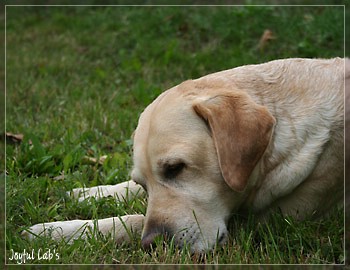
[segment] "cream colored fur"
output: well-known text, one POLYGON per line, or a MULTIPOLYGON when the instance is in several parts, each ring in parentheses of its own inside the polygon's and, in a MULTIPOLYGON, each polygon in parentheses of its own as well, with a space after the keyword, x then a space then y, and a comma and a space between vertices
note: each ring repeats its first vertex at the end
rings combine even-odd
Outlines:
MULTIPOLYGON (((227 223, 231 213, 253 211, 262 216, 277 208, 299 219, 321 215, 329 210, 334 204, 341 204, 344 193, 344 78, 350 76, 349 70, 345 72, 343 59, 336 58, 331 60, 305 59, 288 59, 272 61, 264 64, 244 66, 208 75, 198 79, 187 81, 161 94, 141 115, 134 139, 134 168, 131 175, 133 180, 147 189, 148 205, 146 217, 139 215, 131 217, 113 218, 98 221, 98 226, 102 233, 110 233, 127 242, 127 227, 140 232, 143 226, 142 244, 148 248, 156 235, 163 234, 173 237, 178 245, 189 244, 194 252, 213 248, 217 243, 222 244, 227 238, 227 223)), ((73 196, 81 197, 118 195, 118 200, 141 194, 140 186, 127 182, 113 186, 104 186, 85 190, 73 190, 73 196), (130 192, 124 192, 129 186, 130 192)), ((38 224, 26 231, 25 235, 46 233, 46 227, 61 228, 52 237, 71 237, 83 224, 94 225, 91 220, 38 224)))

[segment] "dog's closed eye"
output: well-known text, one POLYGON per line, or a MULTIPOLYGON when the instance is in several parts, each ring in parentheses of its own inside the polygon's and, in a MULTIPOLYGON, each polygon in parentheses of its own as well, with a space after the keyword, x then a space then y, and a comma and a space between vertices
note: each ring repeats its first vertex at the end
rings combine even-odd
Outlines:
POLYGON ((183 170, 186 166, 187 165, 183 162, 177 162, 179 163, 171 164, 164 164, 164 174, 165 178, 170 179, 172 179, 178 176, 183 170))

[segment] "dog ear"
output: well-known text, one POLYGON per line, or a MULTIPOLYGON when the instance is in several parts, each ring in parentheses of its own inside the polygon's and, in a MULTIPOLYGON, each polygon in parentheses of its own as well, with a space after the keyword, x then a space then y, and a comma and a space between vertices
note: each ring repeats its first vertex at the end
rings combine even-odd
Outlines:
POLYGON ((269 143, 275 122, 274 118, 265 107, 257 104, 246 94, 242 93, 229 93, 212 97, 194 104, 193 107, 196 113, 207 122, 211 131, 218 157, 220 167, 223 177, 228 185, 235 191, 242 192, 247 186, 248 179, 256 165, 265 151, 269 143))

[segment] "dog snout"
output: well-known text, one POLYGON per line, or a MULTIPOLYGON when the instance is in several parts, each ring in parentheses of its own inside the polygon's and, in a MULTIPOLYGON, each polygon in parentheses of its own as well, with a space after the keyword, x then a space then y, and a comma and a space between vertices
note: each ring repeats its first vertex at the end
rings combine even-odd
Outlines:
POLYGON ((170 231, 165 227, 163 226, 159 227, 152 227, 150 230, 143 233, 143 236, 141 240, 142 247, 147 250, 152 248, 155 243, 156 239, 159 237, 163 237, 163 241, 167 241, 171 235, 170 231))
POLYGON ((155 241, 156 237, 161 235, 160 233, 154 232, 149 234, 148 234, 142 238, 141 243, 142 243, 142 247, 146 250, 148 250, 152 248, 155 241))

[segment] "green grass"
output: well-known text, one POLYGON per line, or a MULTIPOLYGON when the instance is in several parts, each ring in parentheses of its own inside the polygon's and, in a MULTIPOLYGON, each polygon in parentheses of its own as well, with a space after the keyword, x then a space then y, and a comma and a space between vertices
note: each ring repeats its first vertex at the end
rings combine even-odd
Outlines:
POLYGON ((116 246, 112 239, 100 236, 86 240, 77 240, 71 245, 64 242, 57 243, 45 238, 29 241, 22 239, 19 233, 25 228, 36 223, 62 220, 100 218, 145 212, 146 199, 117 205, 112 198, 80 203, 66 195, 66 191, 76 187, 113 184, 128 180, 128 173, 131 167, 131 135, 136 126, 139 113, 161 92, 187 79, 249 63, 259 63, 278 58, 297 57, 328 57, 343 56, 343 7, 284 7, 280 6, 212 7, 6 7, 6 100, 7 104, 6 131, 25 134, 22 144, 6 144, 6 237, 7 263, 11 251, 49 249, 58 252, 61 258, 48 261, 34 259, 28 263, 102 264, 157 263, 256 264, 293 263, 319 264, 344 262, 344 245, 343 210, 336 210, 329 216, 317 221, 297 222, 277 214, 265 225, 255 222, 253 216, 246 220, 236 217, 232 223, 232 236, 228 244, 202 256, 193 256, 186 250, 180 251, 171 244, 163 245, 162 241, 149 253, 141 249, 140 240, 136 237, 131 245, 116 246), (258 47, 260 37, 265 29, 270 29, 276 37, 263 48, 258 47), (108 154, 108 159, 103 165, 87 164, 83 156, 97 157, 108 154))

